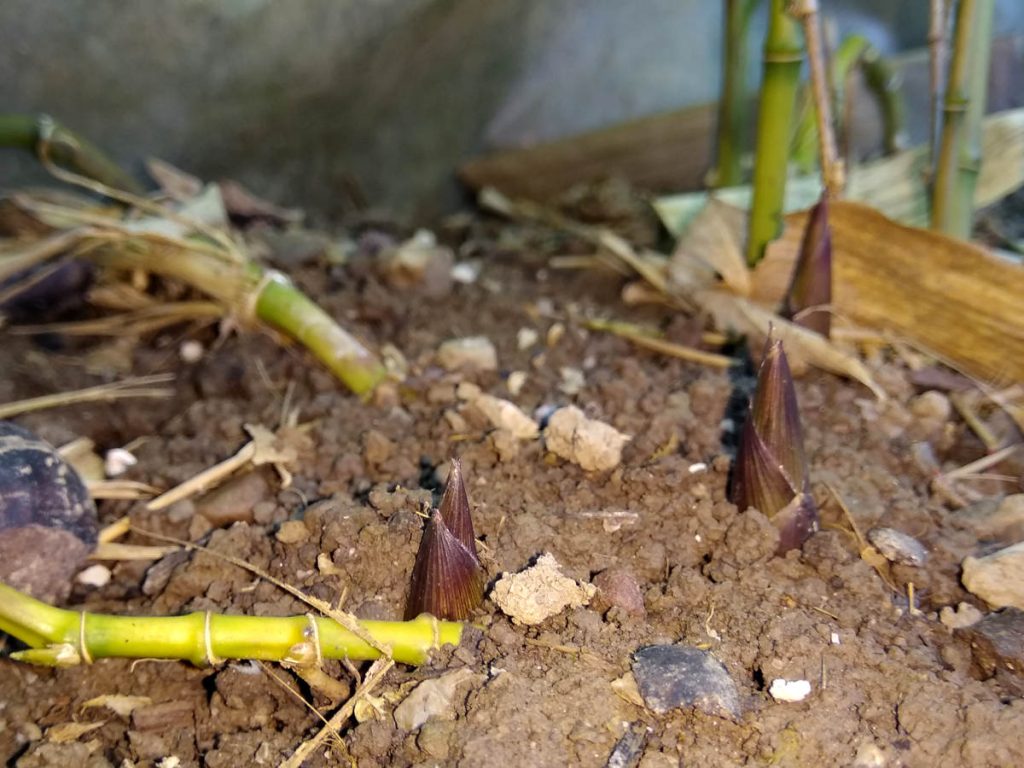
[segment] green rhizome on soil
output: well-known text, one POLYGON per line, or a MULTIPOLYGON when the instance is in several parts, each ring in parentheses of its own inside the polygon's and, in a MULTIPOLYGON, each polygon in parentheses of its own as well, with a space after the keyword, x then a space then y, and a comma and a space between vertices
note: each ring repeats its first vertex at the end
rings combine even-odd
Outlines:
MULTIPOLYGON (((385 288, 368 267, 349 266, 339 282, 320 266, 296 271, 297 284, 376 343, 390 342, 405 353, 412 372, 392 402, 364 405, 302 354, 255 333, 232 338, 197 364, 180 369, 175 400, 86 406, 24 416, 18 421, 57 445, 81 433, 112 447, 144 435, 133 475, 168 488, 229 455, 247 438, 244 423, 277 424, 287 388, 302 423, 312 423, 293 488, 279 492, 274 473, 236 485, 244 519, 214 531, 190 501, 157 513, 131 502, 102 502, 102 523, 128 513, 139 528, 206 543, 328 601, 347 588, 346 607, 362 618, 400 619, 421 525, 415 512, 437 487, 435 471, 455 451, 461 456, 489 578, 522 568, 541 552, 552 552, 570 575, 585 580, 612 566, 632 572, 644 597, 646 617, 576 608, 529 629, 512 624, 489 600, 468 642, 419 668, 397 667, 374 692, 382 712, 344 730, 346 749, 318 750, 308 765, 602 766, 629 727, 645 728, 644 766, 851 765, 859 751, 876 749, 890 765, 1007 765, 1024 755, 1024 704, 973 668, 970 646, 936 619, 939 608, 971 599, 959 584, 959 563, 977 544, 968 521, 928 493, 930 477, 911 460, 911 444, 940 436, 947 424, 912 415, 909 403, 917 393, 903 365, 882 362, 876 374, 893 399, 882 407, 861 386, 815 372, 797 379, 815 496, 827 500, 826 483, 843 495, 862 531, 881 523, 913 534, 931 550, 924 568, 892 567, 894 583, 915 582, 920 615, 864 561, 835 507, 824 504, 826 526, 799 551, 774 558, 775 532, 763 515, 738 510, 726 500, 729 375, 635 349, 622 339, 581 330, 572 313, 605 313, 640 321, 662 320, 662 309, 623 307, 618 277, 549 271, 527 234, 513 254, 482 229, 476 246, 485 256, 481 278, 438 301, 385 288), (457 384, 467 380, 500 397, 511 397, 500 372, 447 374, 433 363, 438 345, 448 337, 484 334, 494 342, 502 371, 525 370, 528 383, 514 400, 526 409, 570 402, 632 436, 619 469, 597 474, 546 456, 541 443, 496 441, 487 420, 456 397, 457 384), (631 653, 646 644, 679 641, 707 647, 725 664, 743 699, 745 714, 735 722, 684 709, 658 716, 618 695, 611 684, 630 670, 631 653), (432 720, 411 733, 399 728, 389 712, 410 684, 463 666, 473 673, 446 719, 432 720), (813 694, 801 703, 775 703, 765 689, 773 678, 810 680, 813 694), (285 545, 273 535, 281 521, 302 517, 308 535, 285 545), (585 384, 575 396, 562 392, 564 366, 582 370, 585 384), (538 345, 520 350, 516 332, 524 326, 539 331, 538 345), (543 340, 556 315, 568 329, 552 347, 543 340), (338 573, 326 576, 316 562, 324 552, 338 573)), ((0 668, 0 759, 18 765, 147 763, 174 754, 187 766, 275 765, 320 726, 316 716, 258 666, 238 662, 201 670, 185 664, 110 660, 59 671, 2 661, 0 668), (83 702, 108 693, 151 698, 146 717, 80 709, 83 702), (74 720, 104 723, 78 740, 62 744, 46 739, 47 728, 74 720)), ((118 563, 104 588, 76 586, 68 605, 97 612, 159 614, 195 611, 288 615, 308 610, 292 597, 207 553, 172 555, 157 563, 118 563)), ((12 339, 0 351, 2 400, 94 383, 74 353, 43 353, 25 339, 12 339)), ((149 373, 177 366, 170 335, 134 350, 134 373, 149 373)), ((957 422, 950 455, 967 461, 983 453, 957 422)), ((685 339, 693 328, 676 320, 669 332, 685 339)), ((329 661, 327 670, 344 678, 342 666, 329 661)))

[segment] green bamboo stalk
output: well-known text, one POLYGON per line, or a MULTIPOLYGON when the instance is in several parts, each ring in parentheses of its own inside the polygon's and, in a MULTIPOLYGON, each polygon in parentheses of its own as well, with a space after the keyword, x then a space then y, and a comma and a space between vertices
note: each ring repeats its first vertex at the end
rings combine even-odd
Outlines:
POLYGON ((386 370, 376 355, 358 339, 340 326, 281 273, 266 270, 252 262, 239 263, 204 252, 176 249, 172 254, 159 247, 148 245, 137 249, 114 247, 97 249, 89 257, 103 265, 125 269, 141 269, 183 281, 215 298, 243 318, 253 316, 260 321, 283 332, 303 345, 355 394, 367 397, 386 376, 386 370))
POLYGON ((942 137, 936 168, 932 205, 932 227, 956 237, 969 238, 973 214, 973 197, 981 160, 980 153, 981 121, 985 108, 994 6, 994 0, 961 0, 957 13, 952 56, 945 99, 942 137))
POLYGON ((930 0, 929 13, 930 24, 928 37, 929 65, 929 173, 933 173, 938 149, 939 129, 939 102, 942 85, 942 74, 945 55, 947 5, 946 0, 930 0))
POLYGON ((282 331, 302 344, 356 394, 367 395, 386 377, 386 370, 375 354, 339 325, 316 304, 303 294, 282 273, 273 273, 270 279, 264 280, 255 303, 256 316, 262 321, 282 331))
POLYGON ((753 196, 746 252, 748 265, 754 266, 761 260, 765 246, 780 232, 788 160, 803 53, 800 24, 786 12, 787 0, 771 0, 768 29, 764 49, 764 72, 760 99, 753 183, 753 196))
MULTIPOLYGON (((144 617, 86 613, 56 608, 0 583, 0 629, 28 645, 30 649, 10 654, 15 660, 50 666, 69 666, 102 658, 151 658, 184 660, 200 666, 223 659, 254 659, 270 661, 288 661, 304 654, 313 636, 318 637, 320 656, 333 659, 370 660, 381 656, 379 651, 331 619, 302 616, 278 617, 258 617, 197 612, 180 616, 144 617), (312 634, 310 621, 316 622, 317 632, 312 634)), ((443 646, 460 644, 463 624, 438 620, 425 614, 406 622, 364 621, 359 623, 377 643, 390 647, 392 659, 405 664, 424 664, 432 651, 443 646)))
POLYGON ((711 180, 712 187, 727 187, 743 183, 742 158, 746 143, 747 129, 748 95, 746 91, 747 41, 750 18, 754 9, 760 0, 724 0, 723 51, 723 78, 718 113, 717 164, 711 180))
POLYGON ((137 194, 142 194, 142 188, 136 181, 98 148, 47 116, 37 116, 10 114, 0 116, 0 147, 20 148, 38 155, 44 146, 50 159, 57 164, 116 189, 137 194))

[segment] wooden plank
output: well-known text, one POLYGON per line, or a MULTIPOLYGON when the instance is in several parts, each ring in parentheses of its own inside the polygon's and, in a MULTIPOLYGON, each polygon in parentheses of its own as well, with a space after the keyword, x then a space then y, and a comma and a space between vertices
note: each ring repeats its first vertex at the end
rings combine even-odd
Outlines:
POLYGON ((544 201, 560 194, 573 185, 610 176, 622 176, 640 188, 654 192, 701 188, 712 160, 712 144, 717 108, 715 104, 706 104, 623 123, 607 128, 528 148, 501 151, 469 161, 459 169, 459 178, 472 188, 496 187, 509 196, 544 201))

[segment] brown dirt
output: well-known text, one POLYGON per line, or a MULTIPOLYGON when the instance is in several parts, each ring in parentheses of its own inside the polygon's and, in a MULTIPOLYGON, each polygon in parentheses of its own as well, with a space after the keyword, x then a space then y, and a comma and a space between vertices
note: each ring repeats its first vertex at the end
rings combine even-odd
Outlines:
MULTIPOLYGON (((933 428, 907 415, 914 390, 904 369, 883 361, 878 374, 895 399, 881 419, 869 420, 870 394, 855 385, 814 373, 797 382, 817 495, 827 525, 799 552, 773 558, 774 531, 759 513, 739 511, 726 500, 729 379, 725 374, 635 350, 617 338, 587 333, 572 322, 554 348, 542 345, 552 317, 599 311, 637 320, 662 321, 662 310, 622 308, 617 278, 545 271, 524 255, 487 245, 486 269, 475 286, 457 286, 449 299, 428 301, 384 288, 368 269, 354 265, 340 274, 310 267, 298 275, 302 285, 367 335, 402 349, 413 371, 393 405, 363 406, 302 354, 257 334, 231 339, 193 367, 176 362, 176 337, 159 338, 134 352, 135 373, 179 369, 175 401, 93 405, 22 417, 18 422, 56 443, 85 434, 106 449, 146 435, 131 476, 169 487, 230 454, 245 441, 244 423, 277 424, 287 386, 312 442, 292 488, 281 491, 272 473, 240 490, 253 514, 219 512, 227 528, 211 531, 190 501, 156 515, 124 501, 100 504, 103 523, 129 511, 136 526, 183 538, 209 536, 207 543, 327 600, 348 589, 348 607, 361 617, 399 619, 421 525, 416 504, 439 485, 435 471, 453 451, 461 456, 491 579, 548 551, 576 578, 587 580, 610 567, 634 576, 647 611, 576 609, 531 628, 515 627, 488 602, 477 623, 482 632, 455 655, 424 668, 397 668, 377 694, 464 664, 485 675, 455 707, 455 721, 431 721, 413 734, 400 731, 389 714, 348 727, 344 747, 316 754, 308 765, 602 766, 627 730, 643 734, 643 768, 682 765, 854 765, 921 766, 1001 766, 1024 763, 1024 705, 995 679, 982 680, 967 645, 936 620, 940 607, 971 599, 958 583, 959 562, 978 545, 972 529, 928 492, 928 479, 910 458, 910 446, 933 428), (594 475, 545 454, 540 441, 511 445, 455 399, 455 384, 468 379, 497 396, 509 397, 501 374, 449 375, 431 365, 437 345, 447 337, 480 334, 495 342, 502 371, 528 370, 530 380, 515 401, 526 408, 571 402, 633 437, 617 470, 594 475), (725 664, 744 701, 745 713, 737 723, 688 710, 657 716, 617 695, 610 684, 629 670, 631 653, 645 644, 679 641, 707 646, 725 664), (893 591, 859 555, 847 523, 827 497, 826 482, 841 492, 863 532, 880 523, 914 534, 932 552, 925 568, 892 567, 893 591), (811 680, 813 693, 802 703, 774 703, 766 690, 776 677, 811 680), (282 544, 272 534, 288 518, 303 518, 310 536, 302 543, 282 544), (558 390, 563 365, 585 370, 585 387, 572 398, 558 390), (540 331, 541 346, 520 352, 515 334, 524 325, 540 331), (342 575, 321 577, 315 559, 327 552, 342 575), (908 579, 916 585, 921 614, 910 613, 903 588, 908 579), (707 472, 690 473, 695 462, 707 462, 707 472)), ((147 764, 172 754, 189 766, 276 765, 319 725, 303 704, 259 668, 243 663, 202 670, 180 663, 106 661, 59 671, 24 666, 0 659, 0 759, 18 766, 147 764), (83 700, 109 692, 147 696, 166 709, 137 720, 81 707, 83 700), (53 744, 42 734, 55 723, 105 720, 103 726, 72 744, 53 744)), ((298 600, 205 553, 157 564, 116 564, 112 582, 99 590, 76 586, 69 604, 95 611, 158 613, 204 610, 273 614, 305 612, 298 600)), ((9 339, 0 352, 1 400, 95 382, 71 351, 44 353, 24 339, 9 339)), ((978 457, 982 452, 957 421, 943 434, 953 456, 978 457)))

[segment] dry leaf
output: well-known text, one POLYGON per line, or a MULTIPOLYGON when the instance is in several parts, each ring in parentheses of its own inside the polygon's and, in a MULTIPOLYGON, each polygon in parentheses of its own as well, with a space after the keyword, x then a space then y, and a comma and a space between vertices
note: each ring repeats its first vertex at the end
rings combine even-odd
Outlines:
POLYGON ((148 158, 145 163, 147 171, 150 176, 167 196, 176 201, 183 202, 200 194, 203 188, 202 180, 158 158, 148 158))
MULTIPOLYGON (((833 237, 833 299, 838 315, 896 335, 961 371, 995 386, 1024 380, 1024 268, 988 252, 985 248, 938 233, 897 224, 869 206, 836 200, 829 211, 833 237)), ((783 237, 768 246, 766 258, 755 270, 753 299, 768 303, 777 302, 786 288, 780 276, 789 273, 800 245, 806 214, 787 217, 783 237)))
POLYGON ((153 704, 152 698, 145 696, 139 696, 112 694, 98 696, 82 703, 82 710, 98 707, 103 707, 123 717, 128 717, 135 709, 153 704))
POLYGON ((52 743, 61 744, 75 741, 83 735, 102 727, 107 721, 98 721, 100 722, 87 723, 71 722, 55 725, 48 729, 46 733, 46 740, 52 743))
MULTIPOLYGON (((751 288, 751 277, 742 250, 746 218, 746 213, 740 209, 712 197, 694 219, 677 244, 669 265, 669 277, 672 284, 682 286, 692 285, 695 277, 692 257, 697 257, 717 272, 732 291, 742 296, 750 295, 751 288)), ((697 278, 701 277, 698 271, 697 278)))
POLYGON ((114 542, 100 542, 88 559, 92 560, 139 561, 160 559, 168 554, 179 551, 181 547, 170 545, 156 545, 152 546, 123 544, 114 542))
POLYGON ((791 363, 796 367, 798 363, 807 364, 855 379, 868 387, 879 400, 886 400, 886 395, 865 365, 856 357, 842 351, 828 340, 818 334, 789 322, 743 298, 724 291, 704 291, 696 297, 701 306, 713 316, 716 327, 765 338, 771 328, 776 338, 783 340, 791 363))

